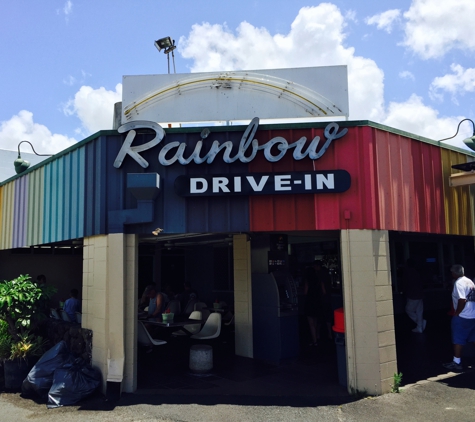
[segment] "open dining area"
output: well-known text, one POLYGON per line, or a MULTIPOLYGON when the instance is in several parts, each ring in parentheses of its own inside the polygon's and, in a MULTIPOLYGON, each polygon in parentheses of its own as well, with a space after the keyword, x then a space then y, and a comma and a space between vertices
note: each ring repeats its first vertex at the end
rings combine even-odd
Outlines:
POLYGON ((220 336, 210 341, 200 342, 190 337, 167 335, 167 331, 162 332, 160 338, 167 342, 156 346, 150 351, 147 346, 140 345, 138 350, 137 385, 136 394, 147 395, 160 395, 162 403, 198 403, 205 404, 232 403, 262 405, 288 405, 311 406, 327 404, 340 404, 352 400, 345 387, 341 386, 338 381, 336 356, 334 343, 330 341, 322 343, 320 348, 305 348, 299 358, 276 364, 235 355, 234 327, 223 325, 220 336), (201 346, 205 344, 212 347, 213 361, 212 368, 203 373, 193 371, 190 352, 194 346, 201 346))

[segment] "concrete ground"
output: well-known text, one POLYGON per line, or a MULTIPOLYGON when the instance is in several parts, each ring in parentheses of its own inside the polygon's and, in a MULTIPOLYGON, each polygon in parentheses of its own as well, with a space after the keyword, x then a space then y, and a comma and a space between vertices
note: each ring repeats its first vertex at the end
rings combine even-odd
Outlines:
POLYGON ((187 396, 188 403, 183 403, 183 397, 166 397, 166 403, 162 403, 165 396, 136 394, 126 395, 117 403, 107 402, 100 396, 85 401, 82 405, 48 410, 45 405, 23 398, 18 394, 3 393, 0 397, 0 421, 46 421, 50 422, 87 421, 130 421, 137 422, 148 421, 205 422, 224 421, 228 422, 259 421, 363 421, 367 422, 378 421, 453 421, 462 422, 475 420, 475 374, 471 372, 458 375, 452 374, 444 375, 404 387, 399 395, 394 393, 372 398, 366 398, 342 405, 310 406, 294 406, 287 401, 286 405, 217 404, 212 396, 208 396, 207 403, 196 404, 191 397, 187 396))
POLYGON ((188 346, 170 342, 168 348, 160 346, 150 354, 139 353, 139 388, 135 394, 124 394, 118 402, 108 401, 100 395, 84 400, 80 405, 48 410, 45 404, 26 399, 17 394, 0 393, 0 421, 46 421, 50 422, 83 421, 191 421, 196 422, 233 421, 407 421, 475 421, 475 376, 473 356, 464 358, 465 374, 446 374, 441 364, 451 359, 449 319, 442 313, 433 314, 427 313, 428 327, 424 334, 413 334, 411 322, 403 315, 396 319, 399 371, 403 373, 403 386, 400 394, 387 394, 379 397, 359 398, 348 395, 345 388, 339 385, 334 343, 328 340, 316 348, 302 345, 301 355, 297 361, 279 365, 270 365, 250 359, 232 357, 233 344, 223 336, 223 342, 214 346, 216 352, 214 372, 208 377, 197 377, 189 374, 186 363, 188 346))

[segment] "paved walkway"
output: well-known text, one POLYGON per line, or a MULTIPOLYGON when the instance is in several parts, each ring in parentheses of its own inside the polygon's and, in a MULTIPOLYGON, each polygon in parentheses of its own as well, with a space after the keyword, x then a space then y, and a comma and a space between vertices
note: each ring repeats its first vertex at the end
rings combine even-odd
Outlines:
POLYGON ((48 410, 44 404, 38 404, 33 401, 21 398, 19 394, 11 394, 3 393, 0 397, 0 421, 40 421, 55 422, 82 421, 131 421, 135 422, 150 421, 203 422, 241 422, 250 421, 254 422, 267 421, 277 422, 300 421, 362 421, 366 422, 395 421, 443 421, 472 422, 475 418, 475 373, 456 374, 445 375, 405 387, 400 394, 388 394, 373 398, 365 398, 348 404, 321 406, 293 406, 291 402, 284 405, 264 405, 214 404, 222 401, 207 395, 207 403, 195 404, 192 396, 187 396, 188 404, 181 403, 184 397, 136 394, 126 395, 117 403, 106 402, 99 397, 88 400, 78 407, 68 407, 48 410))

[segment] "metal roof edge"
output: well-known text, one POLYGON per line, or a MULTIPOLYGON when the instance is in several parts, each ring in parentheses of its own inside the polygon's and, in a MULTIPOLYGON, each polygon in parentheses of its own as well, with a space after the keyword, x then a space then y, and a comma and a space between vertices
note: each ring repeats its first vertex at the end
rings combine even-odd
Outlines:
MULTIPOLYGON (((339 126, 344 128, 366 126, 392 133, 398 135, 406 137, 436 146, 465 154, 470 156, 475 157, 475 151, 471 151, 422 136, 411 133, 403 130, 397 129, 369 120, 329 120, 317 122, 265 124, 260 124, 258 129, 271 130, 296 129, 322 128, 335 121, 339 126)), ((173 128, 164 128, 166 133, 198 133, 206 127, 212 132, 235 131, 241 131, 248 125, 220 126, 209 126, 205 124, 200 126, 173 128)))
POLYGON ((101 136, 114 135, 118 135, 117 130, 101 130, 80 141, 42 161, 41 162, 30 167, 26 170, 20 174, 15 175, 5 180, 0 182, 0 186, 2 186, 43 166, 67 154, 72 151, 81 147, 88 143, 93 141, 101 136))
MULTIPOLYGON (((345 120, 332 121, 293 123, 263 124, 259 125, 259 129, 270 130, 299 129, 322 128, 335 121, 340 127, 347 128, 353 127, 366 126, 406 137, 446 149, 461 153, 471 157, 475 157, 475 153, 468 150, 424 137, 368 120, 357 120, 353 121, 345 120)), ((11 177, 0 183, 0 187, 49 163, 58 158, 69 153, 102 136, 115 135, 119 135, 118 130, 101 130, 52 156, 29 168, 23 173, 11 177)), ((243 131, 248 125, 220 126, 211 126, 204 124, 201 126, 170 128, 164 128, 165 133, 200 133, 206 126, 211 132, 236 131, 243 131)))

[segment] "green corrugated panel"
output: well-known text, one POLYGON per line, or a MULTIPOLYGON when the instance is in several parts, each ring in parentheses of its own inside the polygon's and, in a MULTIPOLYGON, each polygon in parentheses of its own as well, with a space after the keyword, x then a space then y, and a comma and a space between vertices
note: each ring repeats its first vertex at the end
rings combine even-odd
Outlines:
POLYGON ((3 210, 3 195, 4 187, 2 186, 0 186, 0 249, 2 249, 2 244, 3 226, 2 222, 3 210))
POLYGON ((27 220, 28 224, 27 231, 27 246, 37 245, 42 243, 43 235, 44 202, 44 168, 42 167, 29 174, 29 183, 28 216, 27 220))
POLYGON ((14 201, 15 181, 14 181, 3 186, 2 203, 2 213, 1 220, 2 230, 0 242, 0 249, 12 249, 13 222, 14 206, 14 201))

